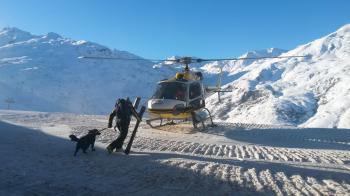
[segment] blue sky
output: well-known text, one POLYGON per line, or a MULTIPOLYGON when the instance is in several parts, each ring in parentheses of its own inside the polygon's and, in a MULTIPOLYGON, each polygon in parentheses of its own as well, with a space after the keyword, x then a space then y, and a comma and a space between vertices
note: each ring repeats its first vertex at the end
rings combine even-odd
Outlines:
POLYGON ((251 50, 275 47, 286 49, 292 49, 301 44, 308 42, 332 32, 350 22, 350 0, 344 0, 254 0, 236 1, 230 0, 119 0, 0 0, 0 28, 10 26, 19 28, 35 34, 45 34, 49 32, 55 32, 74 39, 83 39, 99 43, 109 47, 128 51, 146 58, 163 58, 174 55, 184 55, 197 56, 203 58, 211 58, 234 57, 251 50))

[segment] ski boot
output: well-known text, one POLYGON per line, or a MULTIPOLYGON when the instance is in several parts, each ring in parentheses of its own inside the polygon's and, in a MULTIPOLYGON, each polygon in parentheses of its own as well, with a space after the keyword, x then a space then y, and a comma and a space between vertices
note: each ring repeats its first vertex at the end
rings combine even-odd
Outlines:
POLYGON ((106 148, 108 152, 108 154, 111 154, 113 152, 113 148, 111 146, 107 146, 106 148))

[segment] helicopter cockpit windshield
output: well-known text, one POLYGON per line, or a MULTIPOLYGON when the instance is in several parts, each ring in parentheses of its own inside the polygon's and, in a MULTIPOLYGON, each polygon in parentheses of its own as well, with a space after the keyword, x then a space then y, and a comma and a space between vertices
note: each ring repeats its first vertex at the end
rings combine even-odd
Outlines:
POLYGON ((157 89, 155 93, 152 97, 154 99, 173 99, 177 100, 184 101, 186 100, 186 96, 187 88, 186 84, 179 82, 163 82, 158 84, 157 89))

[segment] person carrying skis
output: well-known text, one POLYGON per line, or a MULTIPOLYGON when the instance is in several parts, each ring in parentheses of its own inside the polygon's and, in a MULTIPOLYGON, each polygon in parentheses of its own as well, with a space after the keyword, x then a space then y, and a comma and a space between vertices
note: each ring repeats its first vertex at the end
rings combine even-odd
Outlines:
POLYGON ((123 151, 122 147, 128 133, 128 131, 131 119, 132 111, 132 107, 133 107, 131 102, 128 97, 125 101, 125 99, 118 99, 115 105, 115 108, 109 116, 108 127, 109 128, 111 128, 114 117, 116 117, 116 126, 119 130, 120 134, 117 139, 107 146, 107 149, 108 153, 112 153, 115 149, 117 153, 123 151))

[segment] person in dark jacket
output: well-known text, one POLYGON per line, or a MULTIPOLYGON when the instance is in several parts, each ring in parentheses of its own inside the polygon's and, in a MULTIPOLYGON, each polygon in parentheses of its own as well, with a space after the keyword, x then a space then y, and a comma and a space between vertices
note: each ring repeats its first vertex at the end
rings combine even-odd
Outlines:
POLYGON ((128 98, 126 100, 124 99, 118 99, 115 105, 115 109, 112 112, 109 117, 108 126, 108 128, 111 128, 114 117, 116 117, 116 126, 114 127, 117 127, 120 133, 120 134, 117 139, 107 146, 108 153, 112 153, 115 149, 118 152, 123 151, 122 147, 128 133, 128 131, 131 119, 132 111, 132 104, 128 98))

